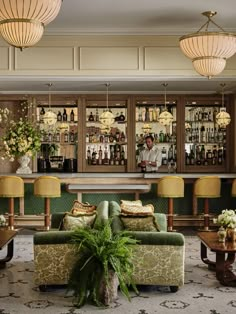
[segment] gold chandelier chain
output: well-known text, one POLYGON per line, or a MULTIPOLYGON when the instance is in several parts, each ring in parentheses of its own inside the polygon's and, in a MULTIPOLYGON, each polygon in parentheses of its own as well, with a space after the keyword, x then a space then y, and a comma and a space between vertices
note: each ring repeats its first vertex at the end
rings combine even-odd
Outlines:
POLYGON ((208 15, 204 13, 206 12, 202 13, 205 16, 207 16, 208 20, 203 24, 197 32, 198 34, 206 25, 205 31, 208 31, 208 29, 211 22, 213 24, 222 31, 225 32, 225 30, 215 22, 212 20, 211 16, 214 16, 212 15, 208 15))

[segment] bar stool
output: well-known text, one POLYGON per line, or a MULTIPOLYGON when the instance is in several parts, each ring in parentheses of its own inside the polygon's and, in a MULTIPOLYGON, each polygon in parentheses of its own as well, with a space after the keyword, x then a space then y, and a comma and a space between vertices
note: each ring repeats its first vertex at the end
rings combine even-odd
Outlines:
POLYGON ((9 198, 8 213, 8 228, 12 230, 14 229, 14 198, 23 197, 24 197, 24 182, 21 177, 13 176, 1 176, 0 179, 0 197, 7 198, 9 198))
POLYGON ((232 184, 232 188, 231 193, 232 197, 236 197, 236 179, 234 179, 232 184))
POLYGON ((174 211, 173 202, 173 198, 179 198, 184 197, 184 181, 181 177, 175 176, 164 176, 158 181, 157 194, 159 197, 168 198, 168 222, 167 227, 168 225, 168 231, 173 231, 173 219, 174 211))
POLYGON ((36 197, 40 197, 44 198, 44 226, 46 230, 49 230, 50 224, 50 198, 54 198, 62 196, 61 195, 61 186, 60 181, 57 177, 49 176, 39 176, 34 182, 34 194, 36 197))
POLYGON ((209 218, 209 198, 218 198, 222 195, 220 195, 221 185, 221 181, 219 177, 215 176, 203 176, 196 180, 194 184, 194 188, 193 193, 194 197, 199 198, 204 198, 204 231, 210 231, 209 228, 210 219, 209 218))

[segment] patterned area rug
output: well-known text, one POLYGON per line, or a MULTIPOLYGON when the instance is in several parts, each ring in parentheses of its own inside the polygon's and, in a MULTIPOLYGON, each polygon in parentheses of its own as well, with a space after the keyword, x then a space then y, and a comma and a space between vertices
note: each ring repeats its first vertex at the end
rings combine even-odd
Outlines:
MULTIPOLYGON (((145 287, 140 287, 140 296, 133 295, 131 302, 127 301, 120 293, 119 298, 109 309, 101 309, 91 305, 86 305, 82 309, 78 309, 72 306, 72 296, 67 294, 65 288, 52 288, 45 292, 40 292, 34 282, 33 245, 33 239, 32 235, 18 235, 15 240, 14 258, 8 263, 6 269, 0 269, 0 314, 11 314, 18 313, 26 314, 30 313, 65 314, 75 314, 92 313, 96 311, 100 313, 145 314, 192 313, 215 314, 236 313, 236 288, 226 287, 219 284, 215 277, 215 273, 208 270, 207 266, 200 260, 200 242, 196 236, 186 236, 185 285, 179 289, 177 293, 171 293, 167 287, 159 287, 155 286, 145 287)), ((0 252, 0 257, 5 255, 5 249, 0 252)), ((234 270, 236 273, 236 264, 234 263, 234 270)), ((213 259, 214 255, 208 254, 213 259)))

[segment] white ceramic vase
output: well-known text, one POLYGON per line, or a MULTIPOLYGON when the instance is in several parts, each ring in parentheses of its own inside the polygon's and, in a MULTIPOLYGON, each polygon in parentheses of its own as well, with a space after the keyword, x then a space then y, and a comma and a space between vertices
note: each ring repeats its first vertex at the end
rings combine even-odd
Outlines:
POLYGON ((29 166, 30 160, 31 160, 29 156, 28 155, 24 155, 19 157, 18 161, 20 165, 16 171, 17 174, 31 174, 32 172, 31 168, 29 166))

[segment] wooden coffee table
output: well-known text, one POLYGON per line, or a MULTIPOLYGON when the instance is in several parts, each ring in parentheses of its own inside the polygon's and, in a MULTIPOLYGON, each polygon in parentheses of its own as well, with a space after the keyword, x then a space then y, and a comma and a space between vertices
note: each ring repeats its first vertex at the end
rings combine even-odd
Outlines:
POLYGON ((14 244, 14 238, 17 234, 17 231, 11 230, 7 230, 0 230, 0 250, 2 250, 7 244, 7 255, 5 258, 1 259, 0 260, 0 268, 4 268, 6 266, 6 262, 10 261, 11 260, 13 256, 14 244))
POLYGON ((209 269, 216 271, 216 277, 222 285, 236 287, 236 275, 232 271, 232 265, 235 260, 236 246, 236 242, 232 242, 226 241, 222 243, 218 241, 218 237, 216 232, 201 232, 197 234, 201 241, 201 258, 204 263, 207 264, 209 269), (216 260, 215 262, 208 259, 207 254, 207 248, 211 251, 216 253, 216 260))

